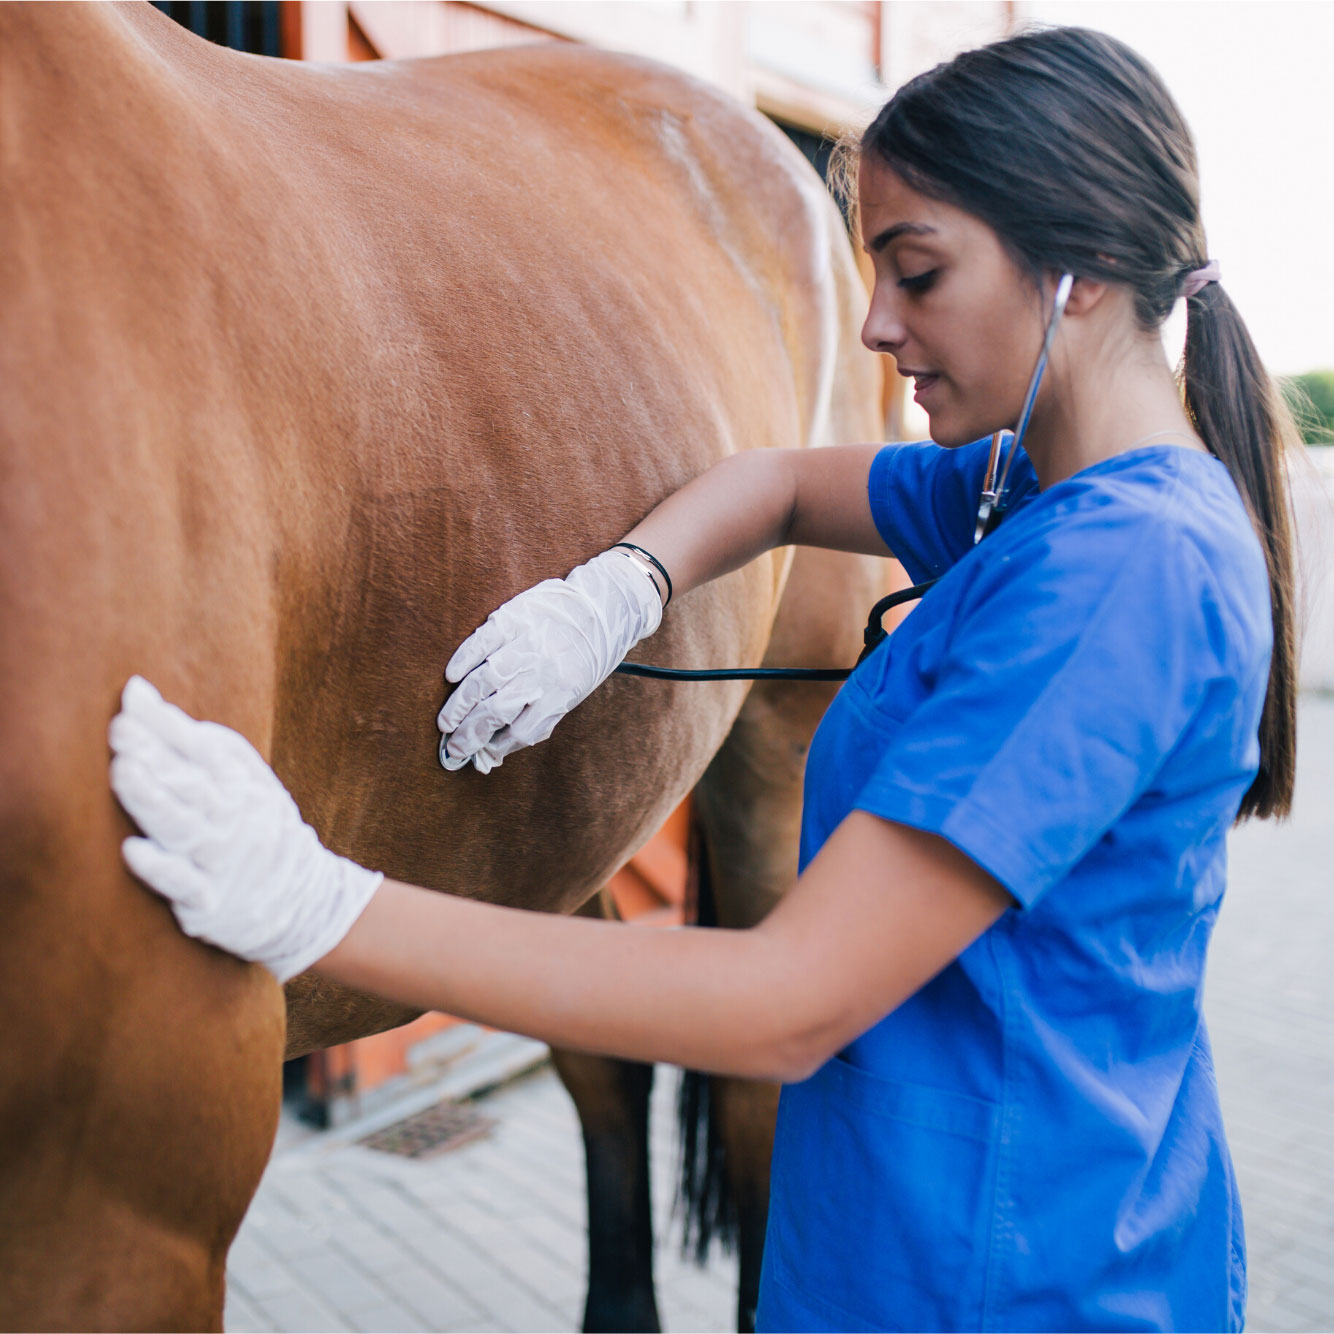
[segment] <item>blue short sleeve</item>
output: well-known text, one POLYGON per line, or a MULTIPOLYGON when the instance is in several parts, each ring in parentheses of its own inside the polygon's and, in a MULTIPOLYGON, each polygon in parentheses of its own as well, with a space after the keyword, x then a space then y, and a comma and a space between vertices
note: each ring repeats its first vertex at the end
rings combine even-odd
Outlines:
MULTIPOLYGON (((990 451, 989 437, 957 448, 945 448, 929 442, 886 445, 873 460, 867 487, 873 520, 882 538, 916 584, 940 576, 972 548, 978 503, 990 451)), ((1011 466, 1005 493, 1010 507, 1017 507, 1037 493, 1037 478, 1022 448, 1011 466)))
POLYGON ((1023 539, 977 550, 978 573, 960 600, 933 690, 897 731, 854 805, 861 810, 941 835, 998 879, 1021 905, 1029 906, 1073 868, 1146 790, 1190 726, 1210 683, 1226 671, 1224 618, 1203 556, 1172 525, 1140 512, 1110 516, 1093 513, 1027 527, 1023 539))

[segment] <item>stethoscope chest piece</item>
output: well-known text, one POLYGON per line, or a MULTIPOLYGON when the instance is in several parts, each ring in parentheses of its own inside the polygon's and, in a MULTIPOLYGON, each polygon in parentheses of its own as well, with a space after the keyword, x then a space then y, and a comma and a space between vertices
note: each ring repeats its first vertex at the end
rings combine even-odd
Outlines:
POLYGON ((1006 514, 1006 508, 998 503, 995 493, 984 492, 980 499, 973 545, 980 543, 982 539, 989 535, 1000 525, 1006 514))

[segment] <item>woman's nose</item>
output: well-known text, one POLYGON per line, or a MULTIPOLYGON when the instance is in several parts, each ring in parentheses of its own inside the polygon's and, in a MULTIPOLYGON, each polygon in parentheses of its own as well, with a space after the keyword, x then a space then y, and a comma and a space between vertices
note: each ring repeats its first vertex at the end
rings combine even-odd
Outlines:
POLYGON ((888 302, 874 296, 862 328, 861 338, 864 345, 873 352, 896 355, 906 339, 906 332, 901 321, 888 302))

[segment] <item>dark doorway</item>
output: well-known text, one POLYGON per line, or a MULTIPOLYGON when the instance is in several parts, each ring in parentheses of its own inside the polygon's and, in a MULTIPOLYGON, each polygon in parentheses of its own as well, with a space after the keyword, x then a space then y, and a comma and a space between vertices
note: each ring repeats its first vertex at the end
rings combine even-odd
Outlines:
POLYGON ((775 119, 775 123, 799 149, 820 175, 827 183, 829 162, 834 145, 832 140, 825 136, 775 119))
MULTIPOLYGON (((836 142, 827 136, 793 125, 775 117, 771 117, 775 124, 798 148, 818 173, 825 184, 829 187, 829 166, 836 142)), ((831 189, 838 204, 846 225, 851 232, 851 223, 848 204, 831 189)))
POLYGON ((275 57, 282 56, 279 5, 278 0, 153 0, 154 6, 197 35, 220 45, 249 53, 275 57))

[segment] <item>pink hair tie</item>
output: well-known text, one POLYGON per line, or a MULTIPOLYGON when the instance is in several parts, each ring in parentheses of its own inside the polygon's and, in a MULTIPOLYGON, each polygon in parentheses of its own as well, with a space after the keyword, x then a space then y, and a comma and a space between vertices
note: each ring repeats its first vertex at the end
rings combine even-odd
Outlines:
POLYGON ((1210 283, 1221 281, 1221 269, 1217 260, 1210 260, 1205 266, 1192 272, 1187 275, 1181 294, 1188 299, 1194 296, 1210 283))

